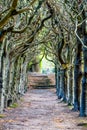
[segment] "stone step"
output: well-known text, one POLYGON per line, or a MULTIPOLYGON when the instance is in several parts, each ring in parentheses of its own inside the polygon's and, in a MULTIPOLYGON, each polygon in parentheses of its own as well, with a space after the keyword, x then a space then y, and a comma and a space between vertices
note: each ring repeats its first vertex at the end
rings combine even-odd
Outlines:
POLYGON ((29 88, 43 88, 54 87, 55 85, 55 75, 53 74, 47 74, 49 75, 45 74, 38 73, 32 72, 31 74, 31 71, 28 75, 28 84, 29 88))

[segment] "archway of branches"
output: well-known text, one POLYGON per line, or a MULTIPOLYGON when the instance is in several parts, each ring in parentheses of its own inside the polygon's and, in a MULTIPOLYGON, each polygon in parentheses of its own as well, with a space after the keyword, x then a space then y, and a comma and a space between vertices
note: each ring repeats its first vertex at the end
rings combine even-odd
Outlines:
POLYGON ((17 0, 0 0, 0 106, 2 113, 5 106, 6 108, 8 100, 12 99, 12 103, 16 101, 19 96, 27 89, 27 71, 29 66, 34 63, 37 58, 39 63, 44 57, 55 65, 56 83, 56 87, 58 98, 61 98, 69 104, 73 105, 74 110, 79 110, 81 116, 87 115, 87 92, 86 94, 87 89, 86 85, 87 77, 87 45, 86 47, 87 41, 87 4, 86 0, 58 0, 23 0, 25 1, 17 0))

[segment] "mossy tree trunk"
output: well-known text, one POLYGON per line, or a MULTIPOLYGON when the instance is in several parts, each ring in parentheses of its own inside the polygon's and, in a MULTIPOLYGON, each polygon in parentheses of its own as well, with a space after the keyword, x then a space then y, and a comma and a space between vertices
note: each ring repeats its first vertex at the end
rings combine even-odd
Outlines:
MULTIPOLYGON (((87 49, 85 48, 83 48, 84 64, 84 72, 82 80, 82 86, 81 99, 80 112, 80 116, 87 116, 87 49)), ((87 36, 85 36, 84 39, 86 41, 84 41, 87 46, 87 36)))
MULTIPOLYGON (((77 39, 77 49, 75 63, 74 76, 74 110, 78 111, 80 108, 80 91, 81 77, 82 73, 81 75, 82 71, 81 73, 81 65, 82 51, 82 45, 78 38, 77 39)), ((79 36, 81 36, 82 30, 81 32, 82 28, 81 27, 77 29, 79 30, 77 31, 79 36)))
MULTIPOLYGON (((80 116, 87 116, 87 24, 85 20, 82 24, 82 30, 83 38, 83 42, 86 47, 83 47, 83 54, 84 68, 84 73, 83 71, 84 75, 83 73, 82 83, 82 87, 81 91, 82 89, 81 94, 81 98, 80 111, 80 116)), ((87 18, 87 10, 84 9, 83 12, 83 20, 87 18)))
MULTIPOLYGON (((8 102, 11 101, 12 104, 13 101, 14 92, 13 94, 14 85, 14 78, 16 69, 15 66, 15 61, 13 61, 10 65, 9 79, 9 83, 8 94, 8 102)), ((8 105, 9 107, 10 103, 8 103, 8 105)))
POLYGON ((19 92, 22 94, 24 94, 27 88, 27 86, 25 85, 27 85, 26 81, 27 77, 27 63, 28 65, 27 57, 26 57, 22 59, 21 68, 20 79, 19 92))
POLYGON ((21 58, 19 56, 16 60, 16 69, 14 81, 14 87, 15 93, 18 97, 17 98, 21 97, 20 96, 19 88, 20 82, 20 78, 21 66, 21 58))
POLYGON ((56 87, 56 92, 59 99, 60 87, 60 70, 58 66, 59 65, 55 65, 55 75, 56 87))
MULTIPOLYGON (((2 79, 3 73, 2 75, 3 70, 2 72, 3 68, 3 58, 2 51, 3 53, 2 44, 0 41, 0 109, 1 107, 1 99, 2 91, 3 83, 2 79)), ((1 108, 0 111, 2 111, 1 108)))
POLYGON ((66 101, 66 79, 65 72, 66 74, 66 69, 61 69, 60 72, 60 88, 59 97, 64 101, 66 101))
POLYGON ((73 68, 71 66, 70 69, 68 71, 68 104, 71 105, 73 104, 73 68))
POLYGON ((6 50, 5 52, 6 49, 7 39, 3 39, 5 40, 1 43, 3 43, 1 46, 1 51, 0 60, 1 58, 0 68, 1 78, 0 76, 1 84, 1 95, 0 102, 1 100, 0 107, 0 111, 2 114, 5 106, 5 99, 6 95, 5 97, 6 93, 7 79, 8 69, 9 65, 8 62, 8 58, 6 56, 6 50))

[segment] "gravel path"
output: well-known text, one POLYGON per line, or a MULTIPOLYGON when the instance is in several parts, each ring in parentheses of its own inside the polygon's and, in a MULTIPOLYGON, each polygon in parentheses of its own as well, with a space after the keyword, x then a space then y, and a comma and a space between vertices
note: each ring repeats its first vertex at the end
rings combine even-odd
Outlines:
POLYGON ((32 89, 34 90, 29 90, 22 98, 20 104, 17 108, 10 108, 6 109, 5 113, 3 113, 7 116, 1 119, 0 120, 0 130, 87 130, 87 126, 80 126, 81 123, 85 123, 87 122, 87 118, 81 118, 77 116, 79 116, 77 112, 72 112, 67 105, 67 104, 59 102, 61 101, 59 100, 58 100, 54 89, 32 89))

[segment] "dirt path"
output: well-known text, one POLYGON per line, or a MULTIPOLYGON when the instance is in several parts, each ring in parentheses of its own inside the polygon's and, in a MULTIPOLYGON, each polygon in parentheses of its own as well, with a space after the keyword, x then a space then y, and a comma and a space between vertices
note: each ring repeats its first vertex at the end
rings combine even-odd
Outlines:
POLYGON ((67 106, 66 104, 60 102, 60 100, 58 100, 54 89, 36 89, 34 90, 28 90, 30 91, 26 93, 24 97, 22 97, 21 103, 19 107, 10 109, 6 109, 5 115, 7 116, 1 119, 0 120, 0 130, 87 130, 87 127, 85 126, 83 126, 83 127, 78 124, 86 122, 87 118, 84 121, 84 118, 79 118, 77 112, 71 112, 71 111, 67 106))

